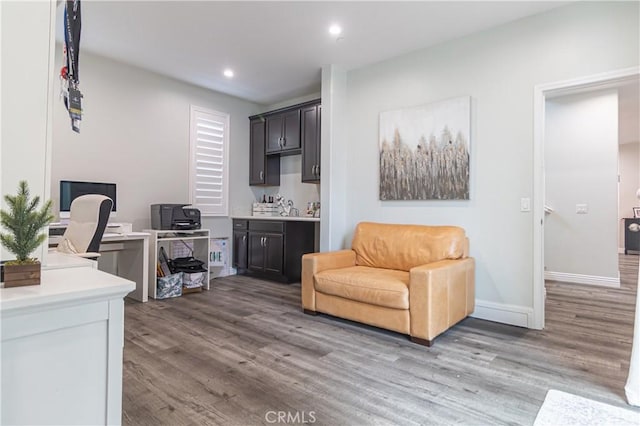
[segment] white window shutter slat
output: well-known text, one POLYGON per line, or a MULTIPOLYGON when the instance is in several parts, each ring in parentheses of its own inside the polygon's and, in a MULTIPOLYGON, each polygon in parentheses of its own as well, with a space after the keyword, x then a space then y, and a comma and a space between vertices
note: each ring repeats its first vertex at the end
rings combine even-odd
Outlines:
POLYGON ((228 216, 228 155, 229 133, 229 114, 192 106, 190 121, 190 203, 201 211, 202 216, 228 216))

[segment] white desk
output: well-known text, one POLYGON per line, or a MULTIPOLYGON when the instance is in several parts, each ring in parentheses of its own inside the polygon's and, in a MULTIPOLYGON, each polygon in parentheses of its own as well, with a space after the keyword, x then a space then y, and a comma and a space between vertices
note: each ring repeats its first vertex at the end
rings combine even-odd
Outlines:
POLYGON ((70 254, 50 250, 47 254, 45 261, 42 265, 42 270, 64 269, 86 267, 94 269, 97 269, 97 262, 90 259, 84 258, 70 254))
POLYGON ((121 425, 122 381, 122 360, 124 337, 124 296, 134 289, 134 283, 89 267, 71 267, 59 269, 42 269, 41 285, 0 289, 1 367, 0 424, 76 424, 95 425, 102 424, 121 425))
MULTIPOLYGON (((137 289, 127 296, 141 302, 148 302, 149 254, 149 238, 150 234, 145 232, 132 232, 123 234, 104 233, 99 250, 100 253, 111 252, 118 251, 117 268, 116 275, 135 282, 137 289)), ((53 236, 49 238, 49 247, 56 247, 61 237, 53 236)), ((98 262, 98 267, 100 270, 100 265, 98 262)), ((47 254, 51 256, 51 252, 47 254)))

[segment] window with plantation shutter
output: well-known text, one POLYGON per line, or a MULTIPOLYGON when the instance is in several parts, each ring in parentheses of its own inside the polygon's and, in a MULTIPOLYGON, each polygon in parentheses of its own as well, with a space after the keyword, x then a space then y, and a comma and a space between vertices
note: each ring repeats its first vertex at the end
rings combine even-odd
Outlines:
POLYGON ((200 210, 203 216, 228 216, 228 152, 229 130, 229 114, 205 109, 191 105, 190 130, 190 201, 192 205, 200 210))

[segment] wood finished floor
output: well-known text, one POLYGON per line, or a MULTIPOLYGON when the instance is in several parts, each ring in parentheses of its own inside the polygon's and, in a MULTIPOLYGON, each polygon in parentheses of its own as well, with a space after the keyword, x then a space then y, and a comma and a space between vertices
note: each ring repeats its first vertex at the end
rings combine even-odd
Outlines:
POLYGON ((430 349, 411 343, 406 336, 322 315, 306 316, 300 310, 300 284, 285 285, 244 277, 214 279, 211 291, 169 300, 126 304, 123 388, 123 425, 239 425, 274 424, 279 411, 290 412, 287 424, 312 423, 323 425, 446 424, 491 425, 512 424, 531 425, 549 389, 557 389, 626 408, 624 390, 630 357, 639 256, 620 256, 622 287, 617 289, 547 282, 546 329, 540 332, 469 318, 439 337, 430 349))

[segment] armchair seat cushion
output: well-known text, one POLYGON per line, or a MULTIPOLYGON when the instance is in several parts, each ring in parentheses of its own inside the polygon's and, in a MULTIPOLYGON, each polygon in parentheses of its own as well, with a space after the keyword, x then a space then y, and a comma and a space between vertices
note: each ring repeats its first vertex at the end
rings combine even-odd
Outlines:
POLYGON ((409 284, 410 276, 409 272, 389 269, 384 269, 361 266, 355 266, 346 268, 326 270, 315 274, 315 290, 322 293, 372 305, 405 310, 409 309, 409 284))

